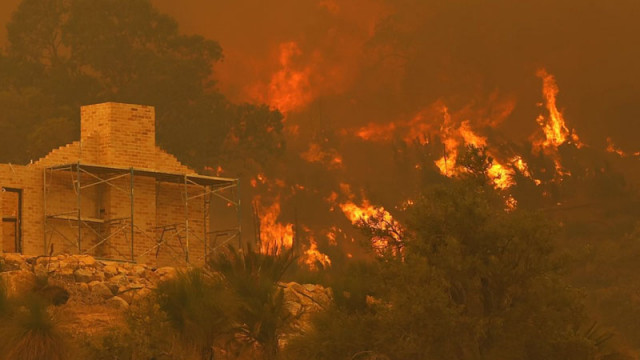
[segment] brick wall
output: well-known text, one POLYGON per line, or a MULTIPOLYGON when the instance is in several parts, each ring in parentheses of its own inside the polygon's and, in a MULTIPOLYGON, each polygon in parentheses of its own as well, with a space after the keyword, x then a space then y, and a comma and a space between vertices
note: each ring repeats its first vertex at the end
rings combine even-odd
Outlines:
POLYGON ((24 253, 39 254, 43 252, 43 210, 42 171, 32 167, 16 165, 0 164, 0 186, 19 189, 22 189, 22 245, 24 253))
POLYGON ((153 107, 149 106, 126 104, 109 102, 100 104, 85 106, 81 107, 81 140, 82 156, 85 156, 85 146, 89 146, 93 151, 96 141, 91 139, 94 135, 97 139, 97 162, 102 165, 143 168, 150 168, 155 160, 155 112, 153 107))
MULTIPOLYGON (((155 145, 155 116, 153 107, 118 103, 105 103, 81 107, 81 140, 52 150, 48 155, 28 166, 0 164, 0 186, 23 189, 23 253, 33 255, 43 254, 44 250, 44 214, 43 173, 45 168, 54 165, 82 163, 124 168, 132 167, 170 173, 191 174, 195 172, 155 145)), ((150 264, 167 265, 183 262, 185 258, 183 250, 186 245, 184 193, 184 184, 161 183, 152 177, 136 176, 134 180, 134 235, 133 248, 136 260, 150 264), (161 228, 176 224, 175 229, 165 231, 165 243, 155 248, 162 232, 161 228)), ((126 260, 131 257, 130 196, 130 176, 125 176, 111 182, 114 186, 104 183, 82 189, 80 195, 82 217, 101 220, 84 222, 81 227, 82 249, 95 256, 126 260), (99 239, 109 236, 109 240, 98 246, 99 239)), ((53 244, 55 253, 77 253, 78 223, 71 218, 77 217, 76 173, 68 171, 47 172, 47 213, 66 215, 70 219, 48 219, 47 241, 53 244)), ((188 208, 190 261, 200 264, 204 258, 204 196, 189 200, 188 208)), ((87 185, 100 180, 88 174, 81 174, 80 185, 87 185)), ((200 186, 190 186, 186 187, 190 197, 204 191, 200 186)), ((114 174, 103 174, 98 177, 107 178, 114 174)))

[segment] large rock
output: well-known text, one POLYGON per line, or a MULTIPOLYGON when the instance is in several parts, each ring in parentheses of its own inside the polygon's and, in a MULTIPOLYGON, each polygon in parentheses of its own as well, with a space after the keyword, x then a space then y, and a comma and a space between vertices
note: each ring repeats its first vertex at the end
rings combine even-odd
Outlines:
POLYGON ((0 276, 6 287, 7 295, 11 297, 16 296, 21 296, 31 291, 35 288, 36 282, 36 275, 32 272, 28 270, 16 270, 14 271, 9 271, 0 273, 0 276))
POLYGON ((125 300, 118 296, 113 296, 113 297, 107 300, 106 299, 106 304, 111 307, 117 309, 123 310, 128 309, 129 305, 125 300))
POLYGON ((171 279, 175 278, 177 274, 177 271, 175 267, 160 267, 162 268, 158 268, 155 272, 155 275, 159 277, 160 281, 170 280, 171 279))
POLYGON ((89 284, 89 288, 91 292, 91 294, 97 297, 102 299, 106 299, 110 298, 114 295, 110 288, 102 282, 98 281, 94 281, 90 283, 89 284))
POLYGON ((81 268, 74 271, 74 277, 76 282, 88 283, 89 282, 93 280, 93 272, 87 269, 81 268))
POLYGON ((118 275, 118 271, 117 266, 116 266, 112 264, 108 264, 104 266, 103 271, 106 277, 109 278, 114 277, 112 276, 118 275))
POLYGON ((3 255, 4 262, 3 265, 3 270, 5 271, 26 270, 27 265, 25 259, 21 254, 15 253, 7 253, 3 255))

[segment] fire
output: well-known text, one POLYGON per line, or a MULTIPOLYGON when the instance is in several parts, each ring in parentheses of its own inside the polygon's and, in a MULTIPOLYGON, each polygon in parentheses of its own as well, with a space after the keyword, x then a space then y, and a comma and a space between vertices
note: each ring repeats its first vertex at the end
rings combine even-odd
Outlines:
POLYGON ((543 88, 542 93, 545 100, 545 106, 548 112, 548 118, 540 114, 536 120, 541 126, 545 136, 545 140, 540 145, 544 148, 556 148, 570 139, 579 147, 582 145, 578 137, 574 132, 570 132, 566 125, 562 112, 559 111, 556 104, 556 97, 559 91, 555 78, 544 69, 540 69, 537 74, 543 81, 543 88))
POLYGON ((294 41, 286 42, 280 44, 278 50, 278 70, 271 76, 268 85, 262 84, 257 84, 248 90, 251 98, 257 101, 270 104, 273 107, 285 114, 303 108, 311 102, 314 96, 312 90, 310 78, 313 70, 311 65, 302 65, 298 64, 299 60, 303 53, 298 44, 294 41))
POLYGON ((257 197, 254 202, 259 219, 259 230, 260 250, 265 253, 277 252, 281 249, 290 248, 293 246, 294 232, 293 224, 283 224, 279 222, 279 218, 281 209, 279 196, 270 206, 262 206, 260 197, 257 197))
POLYGON ((490 178, 493 182, 495 187, 499 189, 505 189, 510 187, 514 184, 512 178, 513 174, 513 170, 505 167, 496 161, 494 160, 491 166, 488 170, 488 174, 490 178))
MULTIPOLYGON (((487 145, 487 138, 477 134, 471 129, 470 122, 467 120, 461 122, 458 128, 445 127, 452 122, 447 107, 443 107, 443 114, 445 119, 441 131, 443 137, 444 149, 444 153, 442 157, 434 162, 444 176, 455 176, 460 174, 463 170, 456 164, 456 160, 458 153, 459 144, 472 145, 477 148, 485 148, 487 145)), ((513 185, 513 170, 505 166, 493 158, 492 164, 488 170, 487 174, 497 189, 505 189, 513 185)), ((524 163, 520 157, 520 163, 524 163)))
POLYGON ((341 155, 334 149, 323 150, 320 145, 315 143, 311 143, 308 150, 300 154, 300 157, 308 162, 315 163, 313 162, 324 164, 327 168, 332 169, 337 169, 342 167, 343 161, 341 155))
POLYGON ((606 151, 611 153, 615 153, 622 157, 626 157, 628 155, 618 147, 609 136, 606 138, 607 146, 606 151))
POLYGON ((381 254, 390 249, 395 253, 400 248, 403 241, 402 237, 404 232, 403 228, 384 207, 371 205, 368 200, 364 199, 360 207, 350 200, 339 205, 345 216, 355 225, 360 226, 364 225, 373 232, 371 240, 374 250, 381 254))
POLYGON ((299 262, 306 264, 310 270, 315 271, 319 270, 318 264, 320 264, 322 268, 328 268, 331 264, 331 260, 327 255, 320 252, 317 247, 317 243, 311 235, 309 238, 310 246, 306 251, 305 249, 304 255, 300 258, 299 262))

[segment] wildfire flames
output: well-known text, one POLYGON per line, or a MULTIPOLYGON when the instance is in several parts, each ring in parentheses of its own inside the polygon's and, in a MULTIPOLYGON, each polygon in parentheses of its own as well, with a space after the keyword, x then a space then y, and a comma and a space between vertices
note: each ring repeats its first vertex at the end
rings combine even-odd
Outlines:
POLYGON ((548 116, 540 115, 536 120, 541 126, 545 136, 545 140, 537 144, 546 149, 550 148, 554 149, 563 144, 569 139, 573 141, 576 146, 582 146, 576 132, 570 132, 567 127, 562 113, 557 108, 556 101, 556 97, 559 91, 554 76, 550 74, 544 69, 540 69, 537 74, 543 81, 543 94, 545 101, 545 106, 548 112, 548 116))
MULTIPOLYGON (((496 189, 507 191, 515 184, 514 177, 517 173, 532 180, 537 185, 541 185, 543 181, 534 177, 523 155, 517 154, 504 155, 484 134, 486 129, 495 127, 507 119, 516 105, 512 98, 500 98, 494 94, 489 99, 493 104, 487 109, 478 109, 477 105, 464 107, 453 112, 443 101, 439 101, 417 112, 407 120, 399 119, 384 123, 373 123, 354 129, 342 129, 339 134, 344 138, 353 137, 365 142, 390 144, 399 141, 411 146, 417 144, 422 146, 431 145, 434 134, 439 140, 441 145, 440 156, 435 158, 434 163, 441 174, 450 177, 459 176, 468 170, 457 161, 460 149, 470 146, 483 150, 491 162, 485 173, 496 189)), ((380 253, 390 250, 397 254, 402 248, 403 227, 384 207, 372 204, 362 192, 360 201, 356 201, 347 183, 341 183, 339 187, 346 201, 338 201, 339 195, 334 191, 327 197, 332 210, 338 208, 353 225, 369 232, 372 247, 380 253)), ((557 182, 569 173, 561 166, 558 147, 567 143, 580 147, 584 146, 575 131, 569 130, 562 113, 557 106, 556 98, 559 91, 554 77, 542 68, 536 74, 542 81, 543 113, 535 119, 542 131, 533 141, 534 151, 540 151, 551 157, 555 163, 557 182)), ((294 42, 281 45, 280 70, 273 75, 268 93, 269 103, 286 113, 307 106, 314 98, 308 88, 312 66, 293 66, 292 59, 300 54, 300 50, 294 42)), ((263 251, 292 247, 299 235, 293 224, 280 221, 280 196, 269 205, 265 207, 257 196, 260 221, 260 235, 263 251)), ((299 153, 299 159, 309 163, 319 164, 327 170, 335 173, 347 171, 347 163, 335 147, 323 141, 309 141, 299 153)), ((334 226, 329 230, 314 231, 303 225, 305 240, 299 262, 313 269, 330 266, 331 259, 320 251, 315 235, 323 233, 331 246, 338 246, 337 234, 342 231, 334 226)), ((281 190, 287 187, 284 180, 268 180, 261 174, 251 180, 251 186, 256 187, 272 184, 281 190)), ((505 192, 505 211, 513 211, 518 205, 517 199, 505 192)), ((608 139, 608 151, 626 155, 608 139)), ((298 184, 289 186, 296 191, 307 191, 306 187, 298 184)), ((300 137, 298 131, 287 134, 294 137, 300 137)), ((402 203, 396 208, 407 208, 402 203)), ((415 168, 420 169, 419 163, 415 168)))

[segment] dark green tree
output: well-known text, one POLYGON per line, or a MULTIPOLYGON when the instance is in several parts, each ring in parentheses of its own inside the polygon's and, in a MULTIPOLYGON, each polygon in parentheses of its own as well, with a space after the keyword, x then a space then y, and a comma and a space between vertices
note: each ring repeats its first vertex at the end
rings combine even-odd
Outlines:
POLYGON ((509 209, 505 205, 503 196, 492 187, 486 174, 490 159, 477 149, 468 149, 474 153, 461 157, 459 162, 467 169, 464 175, 424 190, 407 213, 401 255, 383 252, 372 265, 378 269, 361 278, 354 272, 346 276, 357 276, 358 282, 373 284, 368 301, 356 311, 337 302, 335 308, 315 319, 315 330, 293 343, 289 349, 292 357, 301 356, 311 359, 342 359, 383 357, 394 359, 594 359, 606 352, 599 336, 594 336, 582 306, 581 294, 563 280, 561 263, 554 251, 557 227, 539 213, 509 209))
POLYGON ((286 312, 284 306, 284 292, 279 283, 295 259, 291 250, 275 249, 269 254, 262 253, 249 246, 241 250, 230 246, 209 262, 208 266, 214 271, 222 275, 228 288, 237 300, 236 320, 237 326, 236 337, 239 347, 238 352, 257 351, 265 359, 270 360, 276 358, 279 348, 279 339, 287 324, 286 312))
POLYGON ((43 156, 52 148, 75 140, 79 133, 79 106, 108 100, 156 106, 158 144, 198 169, 219 164, 223 154, 240 152, 243 165, 262 165, 282 149, 282 115, 265 107, 246 104, 237 105, 230 102, 215 89, 213 66, 222 59, 222 50, 217 42, 195 35, 181 35, 175 20, 153 8, 149 0, 23 0, 7 25, 8 45, 6 52, 0 56, 0 102, 5 110, 0 116, 2 156, 0 161, 23 162, 43 156), (240 151, 248 146, 254 151, 240 151))

